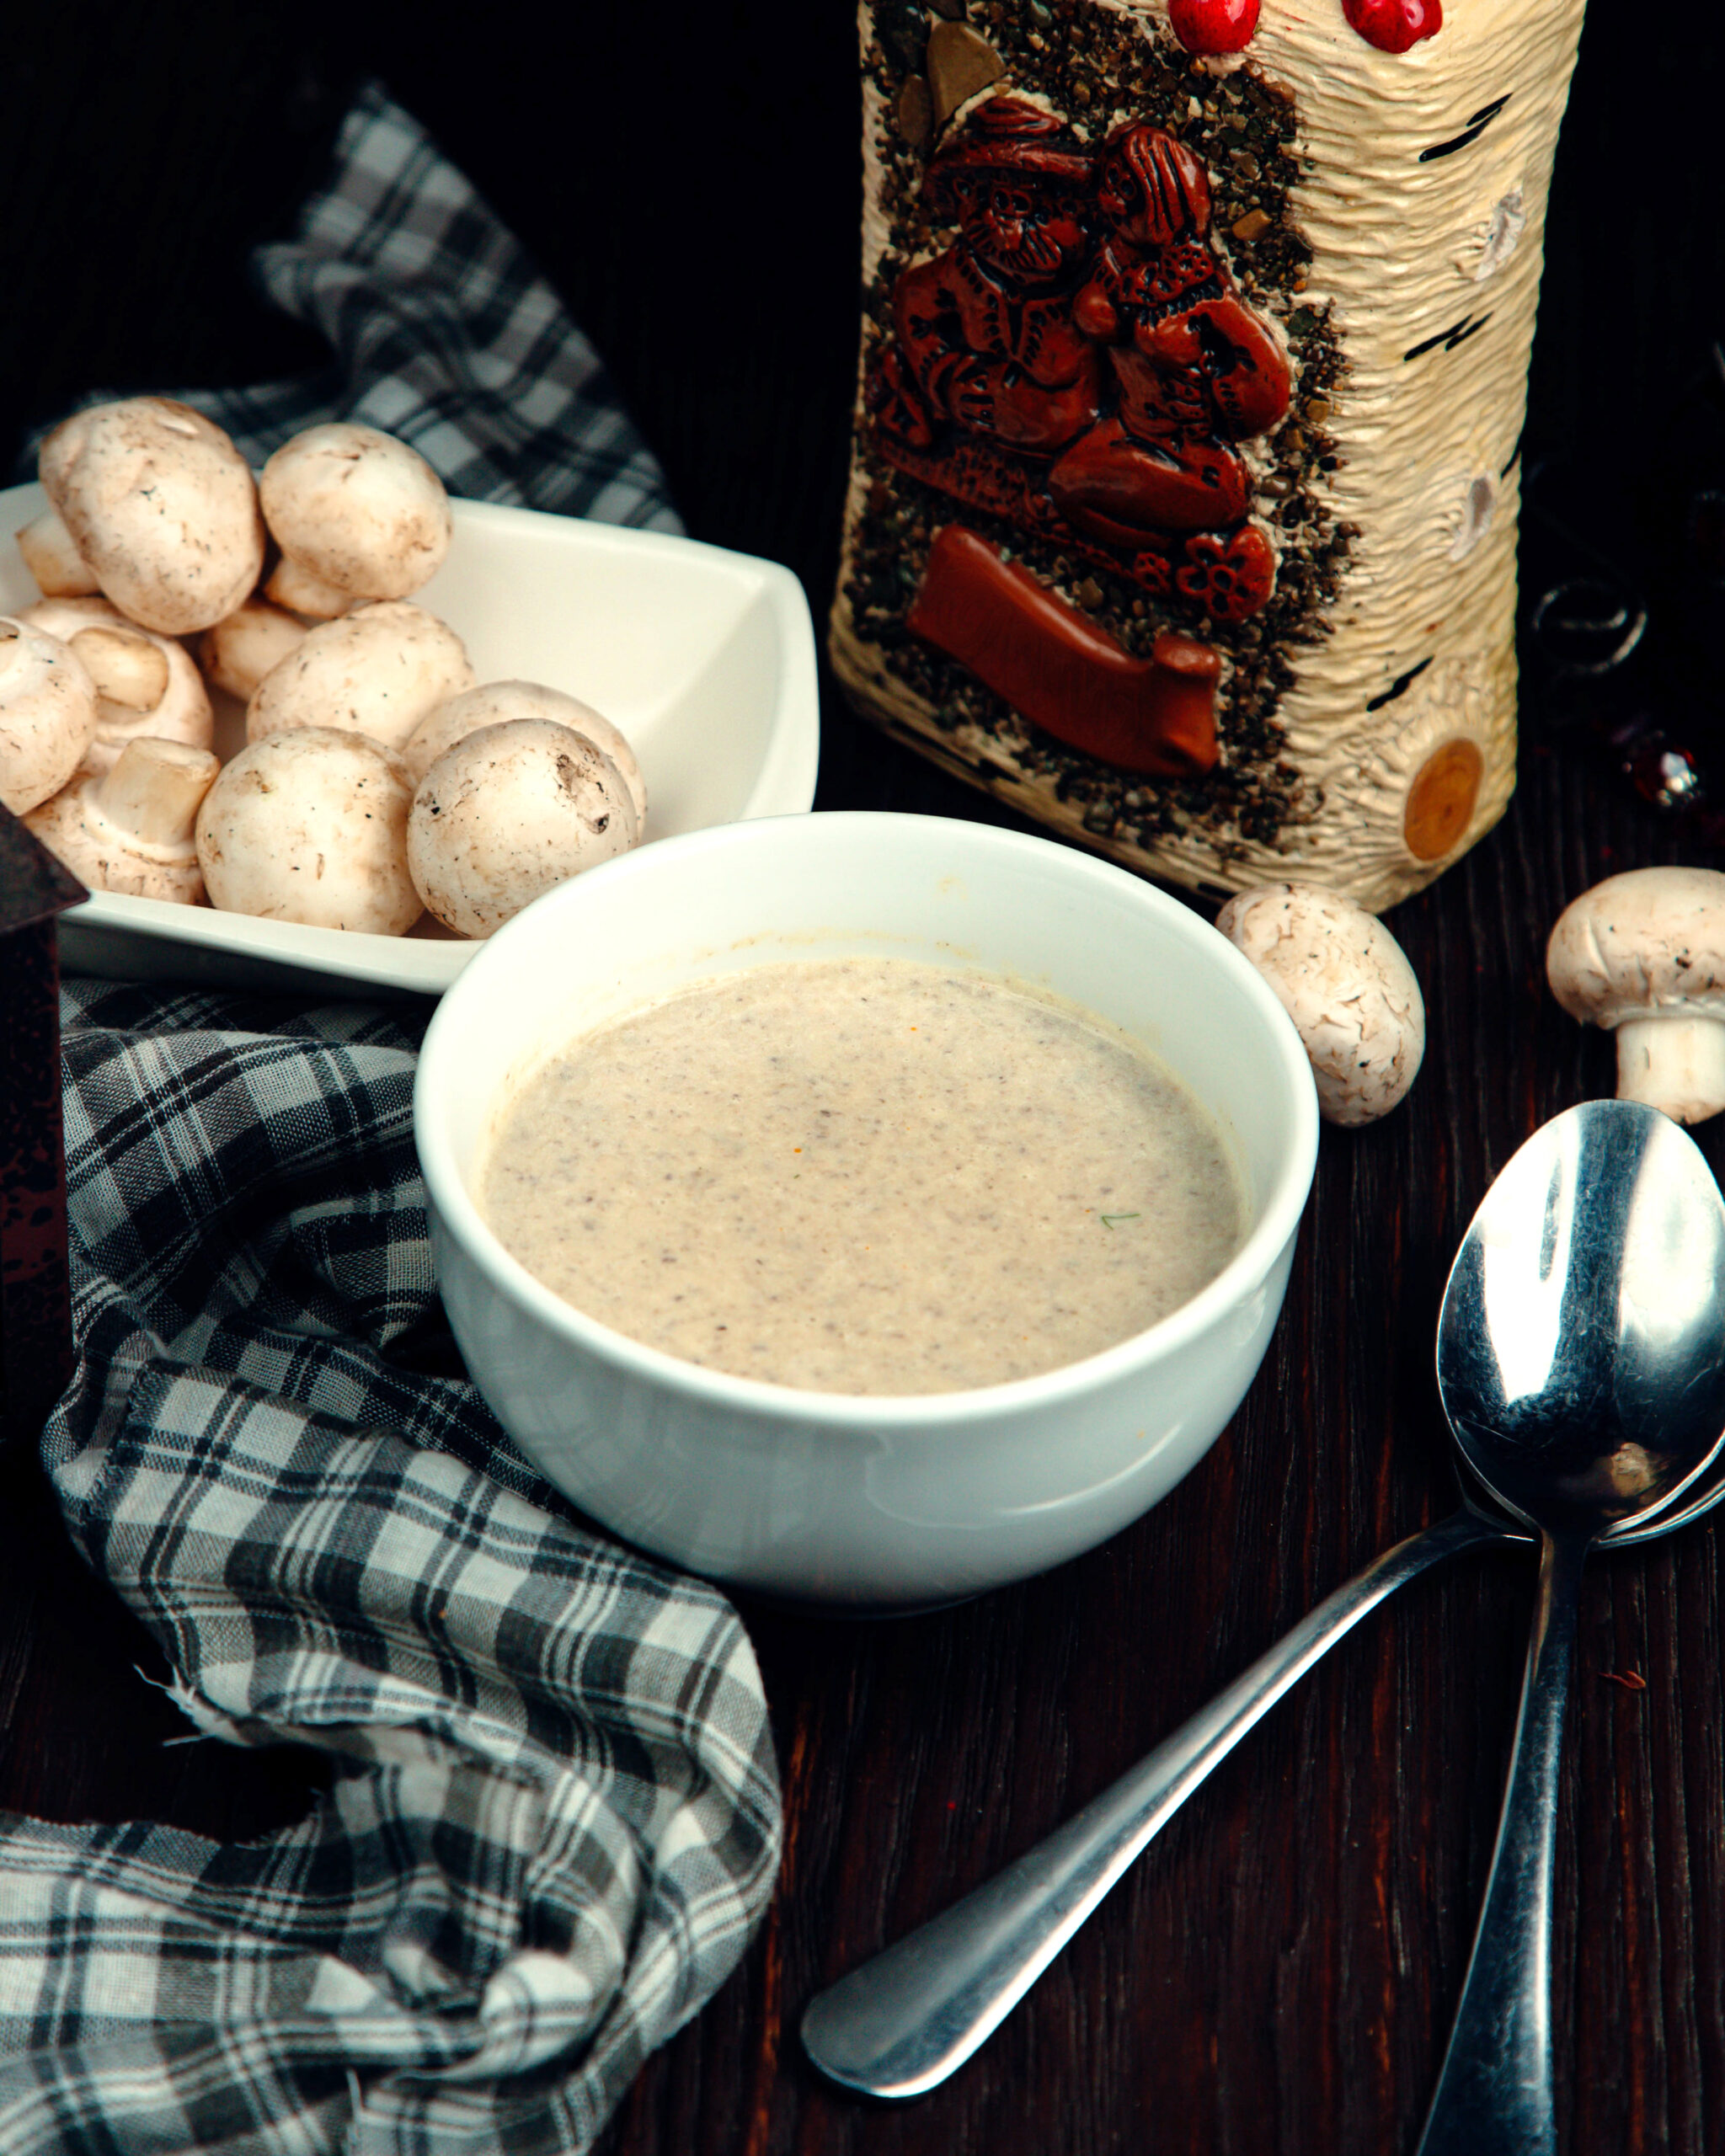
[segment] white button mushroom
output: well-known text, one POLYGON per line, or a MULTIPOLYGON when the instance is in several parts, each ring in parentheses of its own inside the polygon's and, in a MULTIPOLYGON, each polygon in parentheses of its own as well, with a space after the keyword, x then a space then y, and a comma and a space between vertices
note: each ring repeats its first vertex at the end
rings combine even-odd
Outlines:
POLYGON ((197 904, 205 893, 194 842, 195 818, 221 766, 214 754, 175 741, 141 739, 128 743, 106 773, 84 773, 24 819, 28 828, 91 889, 184 904, 197 904))
POLYGON ((56 512, 51 507, 15 534, 16 543, 28 570, 45 597, 69 597, 94 594, 99 589, 98 581, 77 551, 71 534, 56 512))
POLYGON ((485 728, 466 736, 432 765, 414 796, 408 830, 408 860, 415 886, 436 919, 463 936, 486 937, 542 892, 635 844, 639 830, 629 788, 615 763, 584 737, 551 720, 522 719, 485 728))
POLYGON ((307 632, 306 624, 282 607, 254 598, 203 633, 197 648, 198 664, 209 686, 247 703, 267 674, 301 644, 307 632))
POLYGON ((0 616, 0 804, 21 816, 55 794, 69 782, 83 760, 94 737, 98 718, 98 691, 85 666, 64 642, 43 630, 13 617, 0 616))
POLYGON ((85 768, 98 771, 110 769, 128 741, 147 738, 177 740, 202 750, 212 747, 214 712, 196 665, 179 640, 139 627, 102 597, 38 600, 22 611, 19 618, 66 642, 92 675, 99 696, 96 731, 84 759, 85 768))
POLYGON ((337 728, 367 735, 392 750, 398 749, 431 707, 474 684, 474 673, 460 638, 437 618, 409 601, 383 601, 361 606, 339 619, 318 625, 261 680, 247 708, 247 734, 252 742, 298 728, 337 728))
POLYGON ((1316 886, 1279 881, 1239 893, 1223 906, 1215 926, 1251 959, 1288 1011, 1311 1060, 1322 1115, 1332 1123, 1355 1126, 1383 1116, 1401 1102, 1418 1071, 1424 1045, 1424 1007, 1417 980, 1399 945, 1379 920, 1351 900, 1316 886))
POLYGON ((423 910, 406 867, 406 824, 414 792, 397 757, 364 735, 334 729, 304 728, 251 743, 225 766, 198 812, 196 849, 212 905, 225 910, 316 926, 388 935, 404 934, 423 910))
POLYGON ((639 825, 644 827, 648 805, 645 783, 633 748, 620 729, 597 711, 573 696, 538 684, 513 680, 478 685, 438 705, 421 720, 402 749, 403 760, 417 785, 434 762, 467 734, 483 727, 522 718, 541 718, 565 725, 583 735, 617 766, 628 786, 639 825))
POLYGON ((1556 1000, 1571 1017, 1616 1032, 1618 1097, 1646 1103, 1687 1124, 1704 1120, 1725 1108, 1725 873, 1673 867, 1632 871, 1607 878, 1569 905, 1554 926, 1547 947, 1547 975, 1556 1000))
POLYGON ((272 579, 270 596, 298 611, 322 613, 323 604, 307 605, 290 592, 324 590, 341 596, 342 606, 360 599, 402 599, 422 586, 439 567, 449 547, 453 522, 444 484, 425 459, 404 443, 368 425, 344 422, 317 425, 294 437, 268 460, 259 483, 264 518, 281 551, 286 579, 279 590, 272 579))
POLYGON ((42 445, 38 466, 42 484, 102 591, 133 621, 167 635, 180 635, 205 628, 232 611, 256 584, 264 561, 264 534, 253 474, 225 431, 201 414, 174 400, 144 396, 76 413, 52 430, 42 445))

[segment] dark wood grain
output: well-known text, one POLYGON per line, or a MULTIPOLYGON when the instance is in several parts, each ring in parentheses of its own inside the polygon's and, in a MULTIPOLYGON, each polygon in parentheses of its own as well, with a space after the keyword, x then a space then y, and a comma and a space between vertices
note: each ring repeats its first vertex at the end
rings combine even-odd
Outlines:
MULTIPOLYGON (((1351 1570, 1454 1502, 1430 1362, 1438 1298, 1458 1235, 1492 1175, 1539 1120, 1612 1084, 1610 1045, 1562 1017, 1542 988, 1543 937, 1563 903, 1598 876, 1653 860, 1720 857, 1635 800, 1603 760, 1530 733, 1509 817, 1467 861, 1391 916, 1429 1001, 1429 1060, 1407 1105, 1375 1129, 1327 1132, 1284 1315, 1263 1371, 1229 1433, 1183 1486, 1114 1542, 1046 1577, 945 1613, 864 1626, 750 1607, 783 1768, 788 1836, 780 1892, 745 1965, 702 2015, 649 2063, 604 2139, 606 2156, 986 2156, 1002 2151, 1364 2156, 1412 2149, 1461 1982, 1490 1852, 1532 1595, 1529 1561, 1495 1554, 1420 1582, 1347 1641, 1214 1777, 974 2062, 941 2091, 904 2108, 862 2105, 821 2085, 798 2054, 795 2020, 811 1993, 1024 1849, 1193 1711, 1351 1570)), ((306 344, 243 297, 244 247, 282 224, 355 73, 382 72, 518 228, 601 345, 699 535, 789 562, 823 615, 833 575, 854 360, 857 84, 845 8, 569 9, 544 29, 481 41, 452 5, 296 21, 206 3, 142 19, 109 6, 23 22, 0 90, 13 283, 0 348, 0 427, 18 434, 86 382, 242 380, 307 364, 306 344)), ((1559 1845, 1557 2035, 1565 2154, 1725 2148, 1725 1760, 1718 1530, 1704 1529, 1594 1566, 1584 1597, 1559 1845)), ((1559 161, 1528 439, 1531 460, 1565 452, 1584 536, 1658 595, 1682 581, 1684 494, 1698 472, 1693 388, 1725 318, 1710 97, 1720 35, 1701 0, 1682 0, 1651 37, 1645 10, 1594 10, 1559 161)), ((164 1749, 180 1719, 133 1671, 163 1674, 149 1643, 70 1553, 35 1469, 15 1451, 0 1469, 0 1802, 67 1819, 144 1811, 215 1833, 256 1833, 307 1804, 317 1775, 302 1758, 164 1749)), ((827 694, 820 802, 1016 820, 861 725, 827 694)), ((1717 1169, 1725 1132, 1697 1134, 1717 1169)))

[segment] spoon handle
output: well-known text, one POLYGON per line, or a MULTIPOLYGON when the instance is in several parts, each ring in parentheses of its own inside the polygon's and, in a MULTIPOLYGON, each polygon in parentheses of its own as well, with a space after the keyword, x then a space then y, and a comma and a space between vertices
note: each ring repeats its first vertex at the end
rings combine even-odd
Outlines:
POLYGON ((1299 1678, 1381 1600, 1430 1566, 1473 1546, 1504 1540, 1510 1531, 1466 1509, 1400 1542, 1327 1598, 1212 1702, 1075 1817, 996 1877, 817 1996, 804 2015, 801 2039, 813 2063, 840 2084, 877 2097, 912 2097, 934 2088, 968 2058, 1065 1945, 1175 1811, 1299 1678))
POLYGON ((1547 1534, 1543 1540, 1539 1588, 1518 1724, 1494 1854, 1461 2000, 1417 2156, 1551 2156, 1556 2144, 1550 2015, 1551 1898, 1562 1739, 1573 1662, 1579 1582, 1589 1539, 1581 1534, 1547 1534))

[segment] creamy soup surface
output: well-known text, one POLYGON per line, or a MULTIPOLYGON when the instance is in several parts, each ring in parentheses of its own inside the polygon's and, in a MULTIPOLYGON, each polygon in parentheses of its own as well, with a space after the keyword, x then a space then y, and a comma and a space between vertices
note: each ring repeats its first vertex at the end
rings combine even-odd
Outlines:
POLYGON ((890 958, 764 964, 679 993, 574 1041, 505 1102, 477 1179, 479 1209, 515 1258, 562 1297, 618 1331, 693 1363, 781 1385, 857 1394, 935 1392, 1002 1382, 1058 1368, 1128 1337, 1171 1312, 1220 1273, 1242 1240, 1243 1196, 1217 1127, 1194 1095, 1151 1054, 1099 1019, 991 979, 890 958))

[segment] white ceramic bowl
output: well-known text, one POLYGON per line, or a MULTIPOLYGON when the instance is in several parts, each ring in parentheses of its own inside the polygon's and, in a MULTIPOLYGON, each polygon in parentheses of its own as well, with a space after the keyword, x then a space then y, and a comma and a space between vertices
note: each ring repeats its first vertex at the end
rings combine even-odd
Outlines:
POLYGON ((1127 873, 1061 845, 958 820, 843 813, 771 819, 701 832, 611 861, 538 900, 487 942, 439 1006, 421 1055, 414 1112, 442 1297, 475 1382, 522 1452, 582 1508, 632 1542, 722 1582, 869 1611, 938 1604, 1038 1572, 1101 1542, 1163 1497, 1215 1443, 1258 1367, 1279 1311, 1316 1156, 1317 1117, 1311 1069, 1290 1020, 1247 960, 1198 915, 1127 873), (586 1027, 692 981, 772 959, 888 953, 1013 977, 1079 1002, 1131 1032, 1170 1063, 1222 1121, 1250 1197, 1251 1227, 1241 1251, 1210 1286, 1149 1331, 1063 1369, 994 1387, 929 1396, 841 1396, 778 1387, 700 1368, 633 1342, 562 1302, 505 1251, 475 1209, 469 1180, 493 1115, 515 1077, 586 1027))
MULTIPOLYGON (((414 596, 462 636, 481 680, 526 678, 575 695, 610 717, 631 740, 649 785, 648 841, 734 819, 804 812, 812 803, 819 751, 818 691, 813 626, 799 583, 783 566, 671 535, 632 530, 515 507, 456 500, 451 551, 433 579, 414 596)), ((67 968, 110 978, 190 981, 203 985, 367 995, 382 989, 441 994, 477 949, 426 921, 406 937, 359 934, 102 893, 60 918, 60 950, 67 968)), ((40 486, 0 490, 0 614, 40 597, 11 538, 46 506, 40 486)), ((217 751, 231 755, 245 740, 240 707, 217 698, 217 751)))

